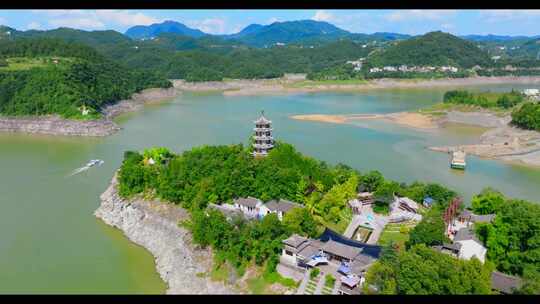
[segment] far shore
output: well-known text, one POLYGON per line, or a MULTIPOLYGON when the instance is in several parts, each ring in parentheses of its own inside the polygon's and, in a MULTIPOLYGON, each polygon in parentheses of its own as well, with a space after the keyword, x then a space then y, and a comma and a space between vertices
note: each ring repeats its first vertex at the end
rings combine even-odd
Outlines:
POLYGON ((540 85, 540 76, 520 76, 482 77, 459 78, 427 79, 384 79, 349 81, 316 81, 280 78, 278 79, 234 80, 207 82, 186 82, 183 80, 173 80, 174 86, 180 90, 192 92, 221 92, 227 96, 245 96, 275 94, 305 93, 331 91, 361 91, 374 89, 411 88, 423 88, 454 87, 482 85, 497 84, 527 84, 540 85))
POLYGON ((316 114, 291 116, 292 119, 310 121, 315 121, 327 123, 346 124, 364 120, 380 120, 423 131, 436 131, 444 129, 448 123, 477 126, 489 129, 478 138, 478 142, 474 144, 451 146, 428 147, 429 150, 446 153, 458 150, 462 150, 469 154, 491 159, 533 167, 540 167, 540 132, 520 129, 509 125, 511 119, 509 115, 501 116, 487 111, 469 112, 461 112, 450 110, 438 115, 416 112, 402 112, 386 114, 362 114, 330 115, 316 114))
MULTIPOLYGON (((64 119, 56 115, 37 117, 8 117, 0 116, 0 132, 58 135, 71 136, 107 136, 113 134, 121 129, 112 119, 124 113, 138 111, 146 104, 155 103, 174 98, 183 92, 214 92, 221 93, 226 96, 246 96, 325 92, 326 91, 360 91, 376 89, 454 87, 493 84, 527 84, 540 85, 540 76, 529 76, 515 77, 505 76, 503 77, 483 77, 432 79, 387 79, 348 81, 312 81, 295 78, 295 79, 280 78, 274 79, 243 79, 209 82, 187 82, 183 80, 171 80, 173 87, 168 89, 148 89, 134 94, 130 99, 121 101, 104 109, 104 118, 97 120, 76 120, 64 119)), ((383 119, 388 120, 411 127, 425 130, 436 129, 434 122, 419 115, 408 113, 397 113, 383 116, 357 116, 358 119, 383 119)), ((295 119, 316 120, 337 123, 344 123, 352 117, 331 116, 318 117, 312 116, 295 119)))

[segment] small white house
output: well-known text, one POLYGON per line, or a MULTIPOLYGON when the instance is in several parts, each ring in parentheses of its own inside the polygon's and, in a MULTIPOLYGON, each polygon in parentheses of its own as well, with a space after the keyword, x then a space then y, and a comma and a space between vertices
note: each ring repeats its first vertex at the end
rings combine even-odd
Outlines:
POLYGON ((386 66, 382 68, 384 69, 382 70, 386 71, 390 71, 392 72, 397 71, 397 68, 393 66, 386 66))
POLYGON ((485 257, 487 250, 483 245, 478 239, 474 233, 473 228, 467 227, 469 228, 463 228, 459 230, 454 238, 454 243, 460 244, 460 247, 458 255, 458 258, 468 260, 475 256, 483 263, 485 262, 485 257))
POLYGON ((303 208, 304 206, 296 203, 281 199, 279 201, 273 200, 261 205, 258 210, 258 214, 261 218, 271 213, 276 213, 279 220, 281 221, 287 212, 294 208, 303 208))
POLYGON ((259 212, 259 208, 262 206, 262 202, 258 199, 252 197, 248 197, 246 198, 239 198, 234 200, 234 208, 239 210, 249 217, 256 217, 259 212))

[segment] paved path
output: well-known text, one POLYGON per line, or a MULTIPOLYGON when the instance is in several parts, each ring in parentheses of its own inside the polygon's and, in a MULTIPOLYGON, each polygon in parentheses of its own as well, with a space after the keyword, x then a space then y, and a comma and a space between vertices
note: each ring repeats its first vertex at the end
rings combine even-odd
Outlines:
POLYGON ((352 238, 354 232, 358 226, 362 223, 363 217, 359 215, 354 215, 350 223, 344 233, 344 236, 348 238, 352 238))
POLYGON ((304 275, 303 279, 297 291, 297 294, 304 294, 306 286, 310 279, 309 275, 309 271, 306 271, 304 275))
POLYGON ((314 294, 317 295, 321 295, 322 293, 322 289, 324 285, 325 281, 325 277, 324 279, 325 274, 323 273, 322 272, 319 276, 319 280, 316 287, 314 294))

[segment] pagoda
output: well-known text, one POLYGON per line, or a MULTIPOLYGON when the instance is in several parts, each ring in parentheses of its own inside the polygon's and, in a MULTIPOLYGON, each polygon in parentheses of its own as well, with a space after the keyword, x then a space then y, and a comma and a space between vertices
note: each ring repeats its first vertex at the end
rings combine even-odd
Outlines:
POLYGON ((274 140, 272 134, 271 121, 267 119, 264 115, 264 111, 262 111, 260 116, 255 122, 254 120, 255 126, 254 130, 255 134, 253 137, 254 141, 253 146, 253 156, 257 157, 258 156, 266 156, 270 150, 274 147, 274 140))

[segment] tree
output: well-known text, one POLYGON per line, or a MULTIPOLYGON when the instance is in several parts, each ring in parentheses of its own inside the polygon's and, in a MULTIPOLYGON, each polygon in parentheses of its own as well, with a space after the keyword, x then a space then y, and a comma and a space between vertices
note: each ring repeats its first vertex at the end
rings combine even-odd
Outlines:
POLYGON ((408 248, 418 244, 424 244, 428 246, 441 245, 448 240, 445 234, 445 224, 439 211, 435 209, 431 209, 429 213, 425 215, 421 222, 412 229, 410 233, 410 237, 406 244, 408 248))
POLYGON ((473 197, 471 202, 473 211, 477 214, 485 215, 486 214, 492 214, 497 212, 502 206, 506 200, 502 193, 491 188, 486 188, 479 194, 473 197))
POLYGON ((373 194, 375 200, 379 202, 381 202, 387 205, 391 204, 394 200, 394 196, 396 192, 400 189, 400 185, 396 182, 392 181, 384 181, 384 182, 380 184, 377 188, 377 189, 373 194))
POLYGON ((296 233, 307 236, 312 237, 316 237, 317 231, 317 224, 312 216, 306 208, 294 208, 285 214, 283 218, 283 225, 292 233, 296 233))
POLYGON ((380 294, 435 294, 439 295, 454 294, 489 294, 491 290, 491 269, 488 265, 484 266, 481 262, 474 258, 469 261, 461 260, 446 254, 438 252, 422 244, 414 246, 410 249, 381 259, 368 269, 366 277, 368 285, 376 286, 380 294))
POLYGON ((540 205, 522 200, 508 200, 498 211, 494 220, 491 224, 487 224, 482 230, 481 234, 485 241, 487 249, 487 258, 494 262, 498 270, 510 274, 523 275, 526 268, 539 270, 540 260, 540 205))
POLYGON ((371 171, 366 174, 366 175, 362 176, 361 180, 361 184, 365 187, 365 191, 369 192, 373 192, 376 191, 379 186, 380 185, 384 182, 384 178, 380 172, 378 171, 371 171))

